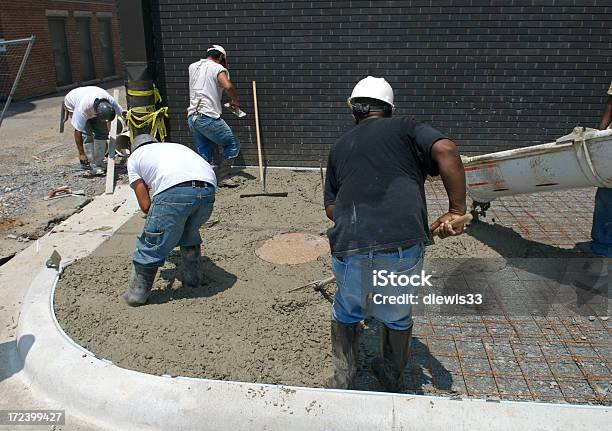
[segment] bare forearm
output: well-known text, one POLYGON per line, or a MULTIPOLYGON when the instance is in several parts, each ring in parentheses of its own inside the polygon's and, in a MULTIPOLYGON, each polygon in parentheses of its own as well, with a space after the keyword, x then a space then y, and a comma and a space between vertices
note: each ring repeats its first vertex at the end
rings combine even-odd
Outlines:
POLYGON ((151 205, 148 187, 141 178, 131 185, 135 193, 140 209, 147 215, 151 205))
POLYGON ((601 130, 607 129, 612 120, 612 98, 611 96, 605 106, 598 128, 601 130))
POLYGON ((332 221, 334 221, 334 211, 335 205, 331 204, 333 205, 329 205, 325 206, 325 210, 327 218, 332 221))
POLYGON ((237 96, 234 88, 232 84, 229 85, 229 86, 225 88, 225 91, 229 98, 230 96, 231 100, 237 100, 237 96))
POLYGON ((142 199, 137 196, 138 203, 141 210, 147 215, 150 208, 151 203, 150 199, 147 194, 147 197, 142 199))
POLYGON ((449 199, 449 212, 457 214, 465 214, 466 210, 466 186, 464 169, 457 146, 451 140, 443 140, 436 143, 432 149, 432 154, 437 163, 441 177, 449 199))
POLYGON ((83 140, 81 132, 77 130, 75 130, 74 135, 75 142, 79 153, 79 155, 85 155, 85 153, 83 145, 83 140))

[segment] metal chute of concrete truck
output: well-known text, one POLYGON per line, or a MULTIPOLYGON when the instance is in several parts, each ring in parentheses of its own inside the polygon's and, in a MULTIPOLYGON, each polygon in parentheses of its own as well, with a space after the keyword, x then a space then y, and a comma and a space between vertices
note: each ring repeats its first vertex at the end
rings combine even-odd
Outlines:
POLYGON ((492 201, 499 197, 583 187, 612 187, 612 130, 599 130, 580 127, 575 127, 571 134, 559 138, 554 142, 471 157, 462 157, 465 170, 468 195, 474 200, 474 208, 479 207, 483 210, 487 209, 492 201))

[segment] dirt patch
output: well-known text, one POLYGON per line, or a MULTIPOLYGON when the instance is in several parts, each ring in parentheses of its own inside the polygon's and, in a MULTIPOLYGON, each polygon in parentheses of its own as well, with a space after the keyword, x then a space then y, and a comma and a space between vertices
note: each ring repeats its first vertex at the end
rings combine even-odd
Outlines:
POLYGON ((0 232, 1 232, 14 228, 14 227, 23 226, 23 222, 17 219, 9 217, 0 217, 0 232))
MULTIPOLYGON (((253 252, 266 240, 278 234, 297 231, 322 236, 331 224, 326 218, 321 204, 322 196, 318 172, 274 171, 268 173, 268 189, 290 191, 287 198, 258 197, 241 199, 238 194, 256 192, 261 185, 248 174, 243 174, 241 187, 236 190, 221 189, 217 195, 214 212, 211 218, 220 222, 203 229, 203 248, 206 283, 197 289, 184 289, 176 278, 178 258, 176 251, 159 271, 148 306, 128 308, 119 297, 126 289, 131 263, 129 256, 143 222, 142 217, 135 217, 97 251, 67 268, 59 283, 55 299, 56 315, 70 337, 100 357, 110 359, 120 366, 156 374, 192 376, 241 381, 313 386, 322 386, 331 369, 329 332, 330 306, 333 283, 324 294, 305 289, 289 294, 287 290, 331 275, 330 260, 328 255, 298 266, 276 265, 259 259, 253 252)), ((504 244, 505 250, 492 238, 493 230, 481 226, 477 237, 470 235, 438 241, 426 251, 429 257, 479 257, 502 258, 502 253, 511 252, 516 257, 530 253, 529 241, 504 244)), ((509 232, 501 230, 501 241, 508 241, 509 232)), ((360 369, 366 369, 367 353, 360 369)))

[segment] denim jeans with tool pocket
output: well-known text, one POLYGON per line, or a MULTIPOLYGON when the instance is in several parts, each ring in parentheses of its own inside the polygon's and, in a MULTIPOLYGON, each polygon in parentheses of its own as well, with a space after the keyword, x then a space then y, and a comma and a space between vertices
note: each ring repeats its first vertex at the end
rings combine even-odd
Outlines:
POLYGON ((332 316, 335 321, 346 324, 354 324, 368 317, 372 317, 394 330, 406 330, 412 328, 412 304, 404 304, 374 303, 374 296, 398 297, 407 294, 417 295, 417 287, 405 286, 374 286, 373 277, 373 271, 385 270, 398 276, 402 275, 409 276, 421 273, 423 267, 424 249, 424 244, 418 244, 407 248, 399 248, 395 251, 371 252, 340 257, 332 256, 332 269, 336 279, 337 288, 332 309, 332 316))
POLYGON ((238 156, 240 149, 240 142, 227 124, 222 118, 215 119, 202 114, 195 114, 188 117, 188 124, 191 131, 194 145, 200 156, 210 163, 213 161, 214 149, 215 145, 221 146, 224 159, 232 159, 238 156))
POLYGON ((173 187, 161 192, 153 197, 142 234, 138 238, 135 251, 132 255, 134 264, 144 267, 158 267, 164 264, 165 260, 169 254, 177 245, 184 246, 196 246, 202 243, 199 229, 209 218, 212 212, 215 199, 215 189, 211 184, 206 187, 173 187))

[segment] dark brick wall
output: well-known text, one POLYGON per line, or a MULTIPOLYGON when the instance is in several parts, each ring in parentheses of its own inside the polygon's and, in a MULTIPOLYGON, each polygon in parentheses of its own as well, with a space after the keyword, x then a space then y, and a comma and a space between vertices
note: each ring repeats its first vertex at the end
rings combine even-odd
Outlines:
POLYGON ((608 0, 516 0, 302 1, 152 0, 159 82, 171 111, 171 139, 186 143, 191 141, 184 114, 188 103, 188 65, 202 56, 206 48, 216 42, 228 50, 230 71, 248 119, 236 121, 231 114, 224 115, 243 142, 243 159, 248 165, 256 162, 251 80, 257 81, 264 150, 271 165, 318 165, 318 159, 325 159, 331 143, 352 125, 346 101, 356 81, 369 74, 385 77, 395 89, 397 105, 401 113, 432 124, 452 137, 465 153, 481 153, 547 142, 567 132, 578 124, 594 127, 598 121, 612 74, 612 3, 608 0))

